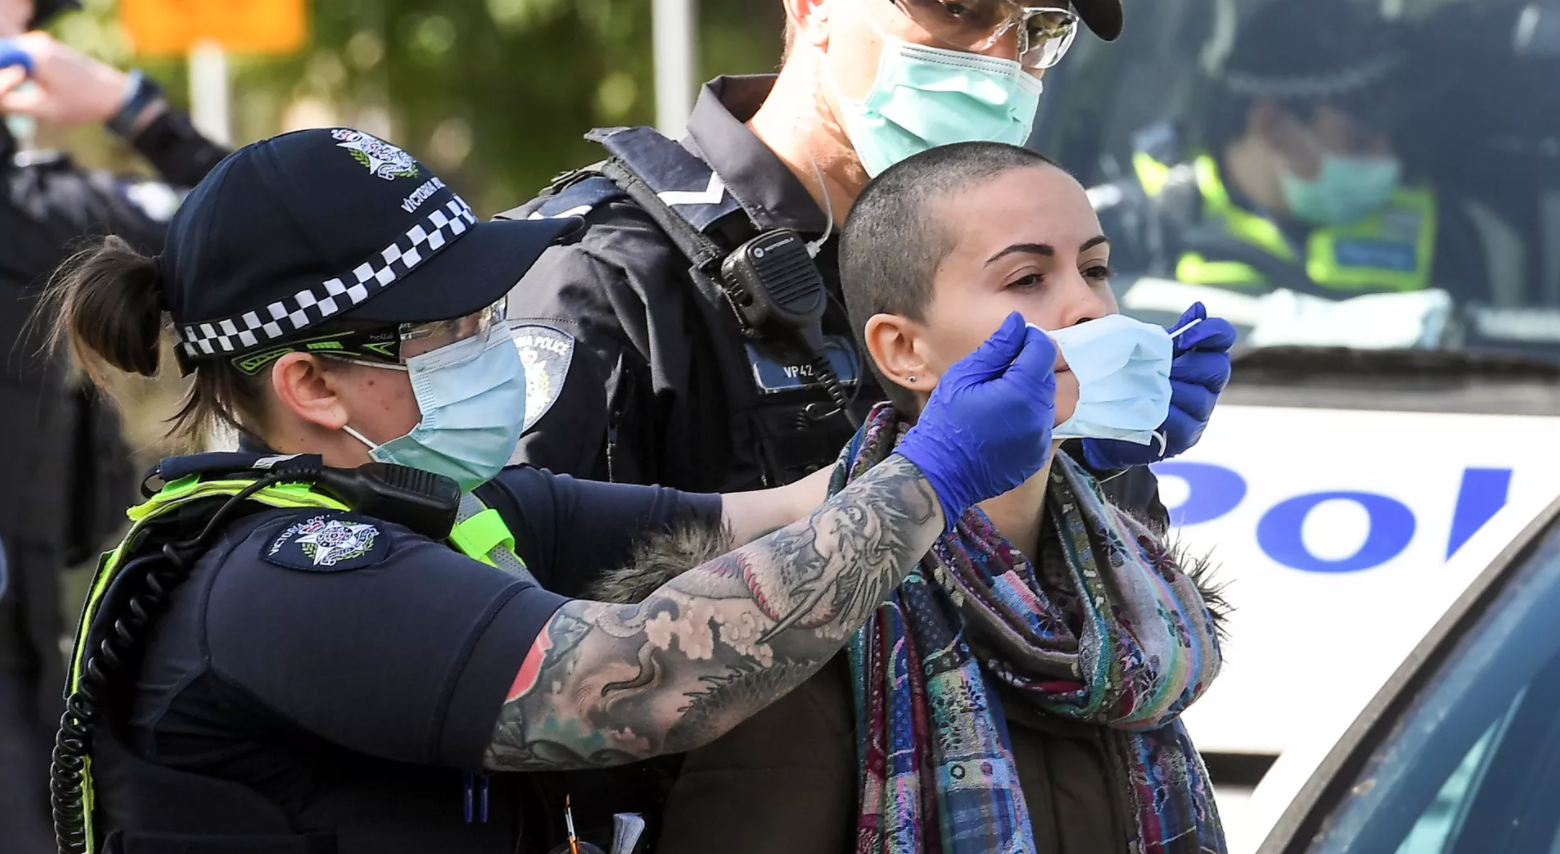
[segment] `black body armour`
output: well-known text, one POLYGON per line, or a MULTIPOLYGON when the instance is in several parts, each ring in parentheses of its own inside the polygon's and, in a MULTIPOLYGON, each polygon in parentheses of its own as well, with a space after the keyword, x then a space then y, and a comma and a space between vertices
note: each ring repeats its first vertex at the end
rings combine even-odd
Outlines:
MULTIPOLYGON (((613 158, 563 176, 531 203, 499 215, 504 220, 576 216, 609 202, 630 200, 649 214, 689 262, 688 278, 710 342, 718 356, 722 390, 727 398, 732 455, 722 489, 728 491, 790 483, 831 463, 856 431, 818 376, 818 360, 798 334, 752 327, 736 307, 744 297, 720 270, 729 253, 759 234, 751 219, 708 164, 685 147, 649 128, 596 129, 587 136, 605 147, 613 158), (703 195, 686 191, 687 187, 709 187, 703 195)), ((822 325, 826 358, 858 420, 881 398, 851 335, 843 306, 831 296, 822 325)), ((816 264, 829 291, 838 291, 833 264, 816 264)))

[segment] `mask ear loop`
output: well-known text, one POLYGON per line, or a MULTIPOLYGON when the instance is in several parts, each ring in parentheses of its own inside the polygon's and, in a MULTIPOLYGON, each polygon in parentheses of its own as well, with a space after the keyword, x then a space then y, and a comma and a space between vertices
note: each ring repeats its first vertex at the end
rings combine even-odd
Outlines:
MULTIPOLYGON (((1151 433, 1152 437, 1157 441, 1159 446, 1158 459, 1163 460, 1167 452, 1167 437, 1163 431, 1156 430, 1151 433)), ((1173 340, 1202 322, 1205 318, 1196 318, 1183 326, 1169 333, 1169 337, 1173 340)))
POLYGON ((1191 321, 1185 325, 1174 331, 1169 333, 1170 339, 1175 339, 1192 328, 1203 322, 1203 318, 1198 318, 1191 321))
POLYGON ((359 441, 367 447, 371 452, 381 447, 367 439, 364 435, 349 425, 344 425, 342 429, 345 433, 359 441))

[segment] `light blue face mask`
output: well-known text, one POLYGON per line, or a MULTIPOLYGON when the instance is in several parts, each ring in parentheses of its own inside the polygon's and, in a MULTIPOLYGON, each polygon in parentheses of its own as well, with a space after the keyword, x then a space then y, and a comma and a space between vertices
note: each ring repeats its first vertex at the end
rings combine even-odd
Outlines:
POLYGON ((406 366, 422 419, 409 434, 377 446, 350 427, 343 429, 370 448, 370 457, 376 461, 412 467, 453 478, 465 494, 500 473, 515 450, 524 425, 526 374, 506 323, 496 323, 485 337, 473 337, 406 360, 406 366))
MULTIPOLYGON (((7 130, 16 142, 19 149, 25 150, 31 148, 35 139, 37 130, 37 121, 33 116, 14 114, 4 114, 4 122, 7 130)), ((29 81, 24 81, 15 91, 22 92, 36 85, 29 81)))
POLYGON ((4 123, 7 130, 20 148, 24 149, 30 148, 37 129, 36 120, 31 117, 17 114, 9 114, 4 116, 4 123))
POLYGON ((1168 416, 1171 396, 1170 374, 1173 351, 1171 336, 1165 329, 1121 315, 1110 315, 1070 327, 1048 331, 1079 383, 1080 397, 1072 416, 1053 430, 1053 439, 1078 438, 1114 439, 1148 446, 1168 416))
POLYGON ((1317 178, 1308 182, 1285 172, 1280 177, 1285 204, 1296 218, 1315 225, 1348 225, 1358 222, 1383 207, 1400 187, 1401 163, 1393 157, 1360 157, 1324 154, 1317 178))
POLYGON ((1043 83, 1016 61, 907 43, 879 30, 883 48, 874 85, 863 101, 851 101, 840 92, 831 72, 826 72, 840 106, 845 129, 868 175, 874 177, 910 156, 938 146, 969 141, 990 141, 1022 145, 1030 136, 1043 83))

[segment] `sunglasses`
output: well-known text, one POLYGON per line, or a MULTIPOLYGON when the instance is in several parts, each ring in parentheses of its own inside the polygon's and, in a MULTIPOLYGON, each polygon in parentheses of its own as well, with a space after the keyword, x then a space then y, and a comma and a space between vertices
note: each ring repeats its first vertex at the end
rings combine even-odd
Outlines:
POLYGON ((1014 29, 1017 33, 1019 62, 1029 70, 1044 70, 1056 65, 1067 52, 1077 35, 1080 18, 1068 8, 1022 6, 1008 0, 889 0, 907 17, 936 39, 958 49, 972 52, 988 49, 1014 29))
POLYGON ((485 337, 492 328, 505 322, 505 301, 501 300, 488 308, 460 318, 435 322, 351 328, 285 343, 267 350, 236 356, 230 362, 245 375, 254 375, 288 352, 308 352, 355 364, 405 370, 409 359, 477 337, 485 337))

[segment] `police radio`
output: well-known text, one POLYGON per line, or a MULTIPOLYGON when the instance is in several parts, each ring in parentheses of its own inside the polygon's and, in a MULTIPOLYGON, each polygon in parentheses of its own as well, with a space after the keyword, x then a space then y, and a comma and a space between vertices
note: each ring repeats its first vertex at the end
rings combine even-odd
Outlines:
POLYGON ((826 309, 827 299, 826 286, 804 242, 793 230, 781 229, 763 233, 740 246, 723 260, 721 272, 731 290, 732 303, 748 327, 757 331, 780 327, 800 331, 818 325, 826 309))
POLYGON ((740 316, 744 332, 761 337, 767 332, 788 332, 800 338, 809 351, 815 376, 839 409, 855 428, 860 426, 828 357, 820 323, 827 306, 827 288, 804 241, 795 231, 777 228, 754 237, 729 254, 720 265, 730 303, 740 316))

